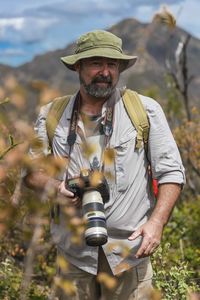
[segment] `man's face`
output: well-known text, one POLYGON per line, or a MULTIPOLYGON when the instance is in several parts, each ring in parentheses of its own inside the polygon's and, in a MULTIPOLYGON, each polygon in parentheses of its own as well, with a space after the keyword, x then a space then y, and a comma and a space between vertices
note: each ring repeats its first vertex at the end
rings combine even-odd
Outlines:
POLYGON ((97 57, 92 58, 84 59, 78 63, 76 68, 79 74, 80 81, 81 87, 85 89, 86 93, 96 98, 107 98, 111 95, 113 90, 116 86, 119 79, 119 61, 114 59, 105 58, 97 57))

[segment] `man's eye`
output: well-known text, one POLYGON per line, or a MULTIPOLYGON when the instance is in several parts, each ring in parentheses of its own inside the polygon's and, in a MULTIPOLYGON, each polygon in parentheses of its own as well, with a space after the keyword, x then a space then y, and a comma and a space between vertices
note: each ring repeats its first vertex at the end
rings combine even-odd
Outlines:
POLYGON ((100 62, 96 61, 94 61, 93 60, 92 65, 97 66, 101 65, 100 64, 100 62))
POLYGON ((116 62, 110 62, 109 61, 108 66, 112 68, 117 68, 118 67, 118 63, 116 62))

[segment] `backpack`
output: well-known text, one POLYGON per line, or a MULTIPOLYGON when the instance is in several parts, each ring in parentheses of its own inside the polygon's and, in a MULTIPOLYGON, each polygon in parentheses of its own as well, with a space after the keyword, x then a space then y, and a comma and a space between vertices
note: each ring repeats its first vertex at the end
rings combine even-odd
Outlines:
MULTIPOLYGON (((144 147, 147 154, 148 141, 149 129, 149 123, 147 115, 143 105, 137 92, 127 89, 122 93, 123 102, 127 113, 132 123, 136 129, 137 133, 136 140, 136 149, 140 149, 144 142, 144 147)), ((66 95, 66 96, 55 98, 50 108, 49 112, 47 116, 46 123, 47 134, 49 141, 49 145, 51 149, 51 147, 53 138, 55 130, 60 119, 65 109, 69 102, 71 95, 66 95)))

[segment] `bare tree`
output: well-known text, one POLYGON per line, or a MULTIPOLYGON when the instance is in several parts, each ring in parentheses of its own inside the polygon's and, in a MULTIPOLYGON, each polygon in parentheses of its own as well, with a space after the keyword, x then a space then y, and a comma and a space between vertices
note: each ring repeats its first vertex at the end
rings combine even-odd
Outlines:
POLYGON ((188 62, 187 51, 189 42, 191 38, 191 34, 187 34, 184 36, 182 36, 180 41, 175 52, 175 67, 173 67, 170 61, 167 57, 166 60, 166 65, 168 72, 168 74, 172 77, 173 81, 175 87, 181 95, 183 100, 184 105, 187 119, 189 122, 191 119, 191 114, 189 102, 189 97, 188 92, 189 86, 191 82, 194 78, 194 76, 189 76, 188 73, 188 62))

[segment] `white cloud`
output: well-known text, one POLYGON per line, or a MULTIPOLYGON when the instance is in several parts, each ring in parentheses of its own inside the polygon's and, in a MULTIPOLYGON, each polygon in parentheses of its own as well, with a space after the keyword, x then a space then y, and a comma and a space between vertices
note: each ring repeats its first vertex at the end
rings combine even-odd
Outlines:
POLYGON ((18 17, 20 18, 13 18, 9 19, 3 18, 5 19, 0 19, 0 37, 1 41, 8 40, 17 34, 22 30, 24 26, 25 20, 23 17, 18 17), (15 35, 14 34, 15 32, 15 35))
POLYGON ((45 31, 56 22, 56 19, 51 19, 37 18, 27 17, 29 18, 21 17, 14 17, 16 18, 0 19, 0 36, 1 40, 6 41, 12 41, 12 43, 34 42, 40 40, 44 39, 45 31))
POLYGON ((0 27, 3 28, 8 27, 12 27, 16 29, 17 30, 21 30, 23 28, 25 20, 23 17, 19 17, 17 18, 10 18, 12 19, 4 18, 0 19, 0 27))

